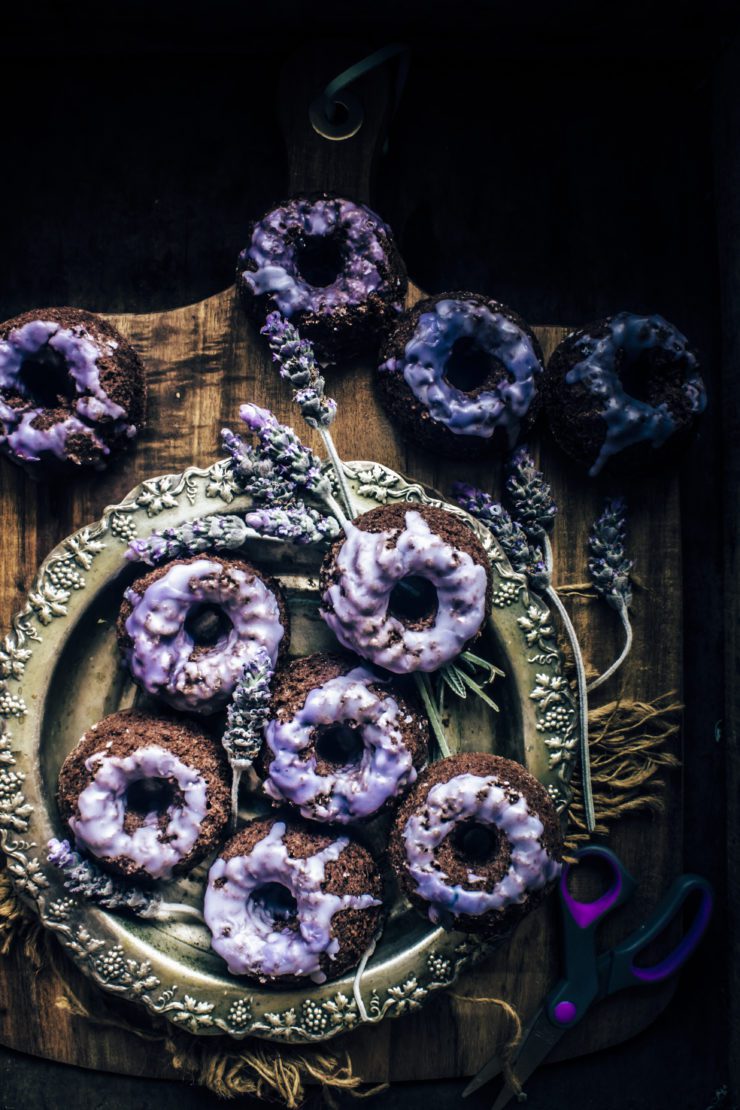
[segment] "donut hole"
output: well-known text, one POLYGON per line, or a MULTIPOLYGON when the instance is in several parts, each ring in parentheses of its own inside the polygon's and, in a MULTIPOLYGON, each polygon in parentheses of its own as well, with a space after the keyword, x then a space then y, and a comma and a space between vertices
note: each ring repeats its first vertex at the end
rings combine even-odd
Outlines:
POLYGON ((153 813, 160 815, 165 813, 174 802, 176 793, 173 783, 167 779, 151 777, 136 780, 128 786, 125 799, 125 807, 127 812, 143 817, 153 813))
POLYGON ((319 758, 327 763, 339 766, 357 765, 361 760, 364 749, 362 732, 360 728, 341 722, 326 726, 320 726, 316 743, 316 752, 319 758))
POLYGON ((445 365, 444 376, 448 384, 465 393, 473 393, 481 388, 492 379, 500 377, 500 363, 492 354, 484 349, 473 336, 463 336, 455 340, 445 365))
POLYGON ((388 605, 388 614, 407 625, 431 624, 435 617, 438 609, 438 598, 436 588, 431 581, 421 576, 410 575, 403 578, 396 584, 391 592, 388 605))
POLYGON ((636 400, 650 404, 651 400, 654 372, 652 357, 650 352, 646 351, 635 357, 625 359, 620 369, 619 375, 622 387, 625 393, 636 400))
POLYGON ((18 373, 18 382, 23 393, 29 397, 34 406, 42 408, 53 408, 77 396, 76 384, 68 371, 67 363, 62 355, 47 344, 31 356, 24 359, 18 373))
POLYGON ((452 836, 453 846, 459 857, 468 862, 472 862, 480 865, 489 863, 495 859, 499 852, 500 842, 498 831, 495 826, 474 821, 467 821, 460 824, 455 830, 452 836))
POLYGON ((226 639, 233 625, 230 619, 222 607, 211 603, 201 603, 191 608, 185 620, 185 632, 192 640, 196 647, 213 647, 226 639))
POLYGON ((249 897, 249 906, 261 917, 272 922, 288 925, 297 918, 297 901, 289 889, 279 882, 269 882, 257 886, 251 893, 249 897))
POLYGON ((344 253, 341 238, 337 235, 316 236, 303 237, 297 244, 295 255, 296 267, 302 279, 308 284, 314 287, 327 287, 336 281, 344 266, 344 253))

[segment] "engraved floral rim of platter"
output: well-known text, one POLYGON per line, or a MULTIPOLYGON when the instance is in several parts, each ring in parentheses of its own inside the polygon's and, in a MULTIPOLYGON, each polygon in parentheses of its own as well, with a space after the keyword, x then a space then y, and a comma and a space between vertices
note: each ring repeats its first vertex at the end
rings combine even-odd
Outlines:
MULTIPOLYGON (((314 1042, 418 1008, 431 991, 450 986, 462 969, 491 952, 493 944, 436 927, 407 906, 390 876, 385 876, 387 917, 382 936, 359 984, 365 1013, 360 1012, 353 994, 354 970, 335 980, 288 989, 260 986, 230 975, 210 947, 206 926, 185 921, 157 922, 106 911, 64 888, 62 874, 45 858, 48 839, 67 835, 55 807, 56 779, 63 759, 90 725, 110 712, 133 705, 155 705, 136 689, 118 659, 114 624, 123 591, 142 569, 124 558, 129 540, 215 512, 246 511, 252 500, 235 487, 227 464, 219 461, 208 468, 148 479, 94 523, 64 540, 45 560, 0 650, 0 838, 14 884, 81 969, 107 992, 138 1002, 193 1034, 253 1035, 284 1042, 314 1042)), ((357 462, 343 464, 359 512, 387 503, 439 505, 467 520, 486 548, 493 571, 493 602, 483 639, 475 649, 506 672, 490 690, 501 711, 496 715, 478 699, 447 698, 448 734, 451 750, 491 750, 522 762, 544 784, 563 815, 570 799, 569 780, 577 757, 578 719, 558 651, 549 610, 513 570, 489 531, 457 507, 442 502, 379 463, 357 462)), ((318 613, 317 574, 323 549, 291 545, 254 535, 242 549, 248 558, 281 581, 291 610, 293 655, 337 646, 318 613)), ((201 903, 207 863, 185 878, 168 884, 161 893, 167 901, 201 903)), ((355 833, 381 859, 389 820, 381 818, 355 833)), ((243 783, 240 819, 270 811, 251 779, 243 783)))

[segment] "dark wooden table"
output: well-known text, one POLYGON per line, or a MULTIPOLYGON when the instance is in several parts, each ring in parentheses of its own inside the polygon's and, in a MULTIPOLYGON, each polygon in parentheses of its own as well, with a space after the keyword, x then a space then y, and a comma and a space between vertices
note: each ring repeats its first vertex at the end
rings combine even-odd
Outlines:
MULTIPOLYGON (((377 164, 371 199, 396 228, 414 280, 431 291, 461 286, 481 289, 515 305, 532 321, 581 322, 615 308, 657 309, 686 329, 706 355, 714 398, 719 398, 718 262, 712 244, 719 210, 726 301, 732 309, 732 196, 730 180, 733 68, 717 62, 718 39, 661 43, 656 27, 651 51, 589 60, 561 39, 549 52, 537 42, 529 59, 513 56, 511 35, 492 66, 490 39, 447 47, 439 41, 418 40, 406 92, 391 127, 388 155, 377 164), (719 119, 717 174, 712 176, 711 119, 719 119), (723 205, 715 205, 712 187, 717 180, 723 205)), ((12 59, 0 78, 16 89, 24 74, 61 100, 65 120, 86 112, 85 132, 74 131, 75 175, 55 174, 55 189, 48 188, 47 167, 64 165, 70 151, 50 123, 24 163, 9 170, 1 236, 13 260, 0 287, 4 317, 33 304, 72 302, 102 311, 164 309, 195 301, 227 284, 248 217, 291 187, 276 114, 264 89, 273 87, 279 52, 269 36, 240 44, 247 57, 226 54, 184 59, 159 53, 130 64, 129 56, 78 54, 79 73, 52 53, 37 61, 12 59), (138 75, 124 98, 116 98, 124 72, 138 75)), ((722 860, 715 847, 723 838, 722 748, 714 742, 715 722, 722 716, 721 639, 726 606, 720 587, 722 504, 719 404, 714 404, 682 474, 687 727, 684 862, 724 886, 722 860)), ((615 1077, 629 1062, 639 1091, 672 1094, 672 1105, 708 1105, 727 1074, 723 1044, 726 970, 724 922, 716 922, 713 943, 698 956, 668 1013, 633 1048, 607 1053, 615 1077), (702 1004, 702 1026, 688 1024, 711 982, 713 1005, 702 1004), (687 1072, 680 1048, 695 1038, 694 1064, 687 1072), (647 1062, 652 1051, 661 1062, 657 1078, 647 1062)), ((583 1090, 570 1103, 585 1106, 594 1089, 604 1107, 617 1098, 616 1085, 587 1079, 592 1063, 581 1061, 583 1090)), ((336 48, 351 61, 377 42, 358 39, 336 48)), ((77 1071, 77 1080, 92 1099, 102 1079, 77 1071)), ((22 582, 33 572, 37 551, 30 553, 22 582)), ((540 1080, 531 1092, 556 1090, 540 1080)), ((451 1092, 440 1086, 425 1102, 451 1092)), ((23 115, 10 127, 23 134, 23 115)))

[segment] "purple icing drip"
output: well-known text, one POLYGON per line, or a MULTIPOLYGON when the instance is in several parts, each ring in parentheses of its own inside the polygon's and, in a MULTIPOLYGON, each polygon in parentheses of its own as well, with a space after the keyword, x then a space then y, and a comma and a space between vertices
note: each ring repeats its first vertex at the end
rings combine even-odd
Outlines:
POLYGON ((77 814, 68 820, 78 843, 99 858, 113 859, 128 858, 155 879, 169 878, 174 866, 191 851, 199 836, 201 823, 207 812, 206 782, 197 770, 186 765, 167 749, 151 745, 126 756, 112 756, 103 751, 93 754, 84 764, 94 775, 93 780, 80 794, 77 800, 77 814), (183 795, 183 803, 166 808, 167 824, 163 832, 156 812, 149 812, 140 826, 130 833, 125 831, 126 793, 132 783, 148 778, 159 779, 174 779, 183 795))
POLYGON ((0 445, 9 453, 25 461, 36 462, 47 456, 65 460, 67 439, 74 434, 87 436, 103 455, 109 454, 109 448, 96 432, 96 426, 115 436, 123 432, 130 438, 137 433, 135 426, 127 424, 125 410, 113 402, 100 384, 98 359, 113 356, 117 345, 116 341, 95 339, 82 327, 65 328, 57 322, 38 319, 12 330, 6 339, 0 341, 0 389, 22 396, 24 404, 12 406, 0 397, 0 445), (69 414, 49 428, 39 429, 32 426, 33 421, 47 409, 35 403, 23 381, 22 371, 25 360, 42 355, 46 347, 63 359, 66 371, 74 386, 76 396, 58 407, 69 409, 69 414))
POLYGON ((699 415, 706 406, 706 393, 703 381, 698 371, 698 361, 688 346, 688 341, 674 326, 658 315, 643 316, 622 312, 606 321, 607 334, 597 339, 587 335, 580 338, 576 344, 585 356, 570 369, 565 379, 568 384, 582 383, 592 395, 603 402, 602 417, 607 425, 607 432, 600 452, 588 474, 596 477, 610 457, 630 446, 644 442, 659 448, 676 430, 676 422, 665 402, 655 407, 630 395, 623 389, 620 374, 647 351, 659 349, 667 352, 684 367, 685 376, 681 387, 689 412, 699 415))
POLYGON ((382 903, 371 895, 337 895, 322 890, 327 863, 338 859, 349 842, 346 838, 339 838, 322 850, 304 859, 292 859, 283 840, 287 828, 283 822, 276 822, 265 837, 259 841, 248 855, 235 857, 227 861, 219 857, 210 869, 204 904, 204 918, 212 934, 212 947, 226 962, 231 973, 237 975, 247 974, 259 977, 307 976, 317 983, 325 982, 326 976, 320 969, 320 956, 336 957, 340 942, 331 936, 332 919, 339 911, 349 908, 364 910, 382 903), (295 900, 298 930, 280 928, 281 921, 252 896, 262 887, 273 882, 285 887, 295 900))
MULTIPOLYGON (((437 784, 430 789, 423 807, 408 819, 403 833, 408 871, 415 883, 418 895, 430 904, 428 914, 431 921, 437 923, 450 915, 479 915, 522 903, 530 893, 540 890, 559 876, 561 865, 548 854, 541 841, 544 828, 539 818, 531 813, 523 795, 513 804, 494 777, 464 774, 437 784), (436 850, 459 824, 469 820, 494 826, 507 838, 511 851, 508 873, 490 891, 469 889, 461 884, 452 884, 436 862, 436 850)), ((467 877, 469 884, 481 883, 481 878, 471 871, 467 877)))
POLYGON ((298 312, 330 314, 340 307, 363 304, 371 293, 381 291, 385 283, 381 270, 386 254, 381 236, 390 237, 390 231, 380 218, 368 208, 340 198, 315 200, 297 199, 272 211, 255 224, 250 245, 240 254, 239 267, 246 267, 249 262, 256 264, 256 270, 243 269, 242 276, 255 295, 271 293, 279 311, 287 318, 298 312), (301 240, 331 238, 340 247, 343 261, 336 279, 327 286, 313 286, 301 276, 297 250, 301 240))
POLYGON ((291 802, 299 807, 303 816, 321 821, 343 823, 371 816, 416 780, 417 775, 401 729, 412 722, 410 715, 401 720, 398 702, 390 695, 382 697, 368 687, 379 679, 361 666, 309 692, 302 708, 288 721, 271 720, 265 727, 265 740, 273 755, 264 789, 274 800, 291 802), (316 754, 303 755, 315 739, 317 727, 343 723, 360 729, 364 749, 359 765, 345 765, 328 774, 318 774, 316 754))
POLYGON ((542 372, 542 366, 529 336, 516 324, 502 314, 472 300, 445 299, 436 302, 430 310, 421 314, 413 334, 406 346, 403 358, 392 358, 380 366, 381 371, 402 372, 407 385, 433 418, 456 434, 490 439, 497 427, 505 429, 511 447, 517 441, 521 425, 535 395, 537 379, 542 372), (476 345, 501 363, 508 374, 492 389, 469 394, 452 385, 444 375, 456 341, 461 339, 474 340, 476 345))
POLYGON ((231 697, 247 662, 253 660, 261 649, 265 649, 274 667, 284 633, 277 598, 261 579, 241 569, 201 558, 191 563, 174 565, 140 595, 131 588, 125 594, 133 609, 124 626, 132 644, 125 657, 136 681, 150 693, 162 698, 176 708, 209 715, 222 707, 231 697), (191 609, 203 602, 219 606, 231 621, 231 627, 223 640, 210 648, 198 648, 184 626, 191 609))
POLYGON ((469 554, 455 548, 436 535, 418 511, 410 510, 405 514, 405 529, 399 533, 394 529, 377 533, 363 531, 350 525, 345 540, 336 557, 338 580, 324 594, 321 615, 342 644, 362 657, 396 673, 407 673, 418 670, 432 672, 454 658, 478 632, 485 618, 486 572, 469 554), (433 624, 429 628, 412 629, 387 611, 393 587, 402 579, 411 576, 425 577, 436 587, 438 607, 433 624))

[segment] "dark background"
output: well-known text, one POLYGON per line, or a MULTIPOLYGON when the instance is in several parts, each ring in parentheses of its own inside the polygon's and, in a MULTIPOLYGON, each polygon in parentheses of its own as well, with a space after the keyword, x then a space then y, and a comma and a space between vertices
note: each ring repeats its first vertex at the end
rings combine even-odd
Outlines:
MULTIPOLYGON (((712 403, 684 466, 685 638, 685 867, 709 876, 719 891, 719 909, 708 940, 685 973, 671 1006, 647 1032, 604 1053, 545 1069, 527 1085, 531 1107, 705 1109, 735 1105, 728 1086, 728 939, 725 924, 725 852, 724 751, 716 724, 723 714, 722 643, 723 444, 720 428, 721 272, 728 256, 717 198, 729 163, 739 152, 727 149, 716 122, 738 91, 735 5, 686 3, 663 5, 424 3, 323 6, 316 15, 300 5, 208 4, 36 6, 5 21, 0 49, 0 319, 34 307, 67 303, 101 311, 150 311, 194 302, 229 285, 248 222, 284 193, 287 163, 276 115, 277 82, 284 59, 340 36, 348 65, 391 40, 411 46, 411 67, 376 175, 373 204, 394 228, 413 280, 430 293, 463 287, 488 293, 517 309, 531 324, 581 324, 612 311, 660 312, 687 334, 703 355, 712 403)), ((85 1072, 0 1049, 0 1107, 179 1107, 222 1105, 214 1096, 182 1085, 85 1072)), ((461 1082, 397 1085, 375 1105, 436 1108, 457 1104, 461 1082)), ((471 1101, 473 1108, 490 1104, 486 1093, 471 1101)))

